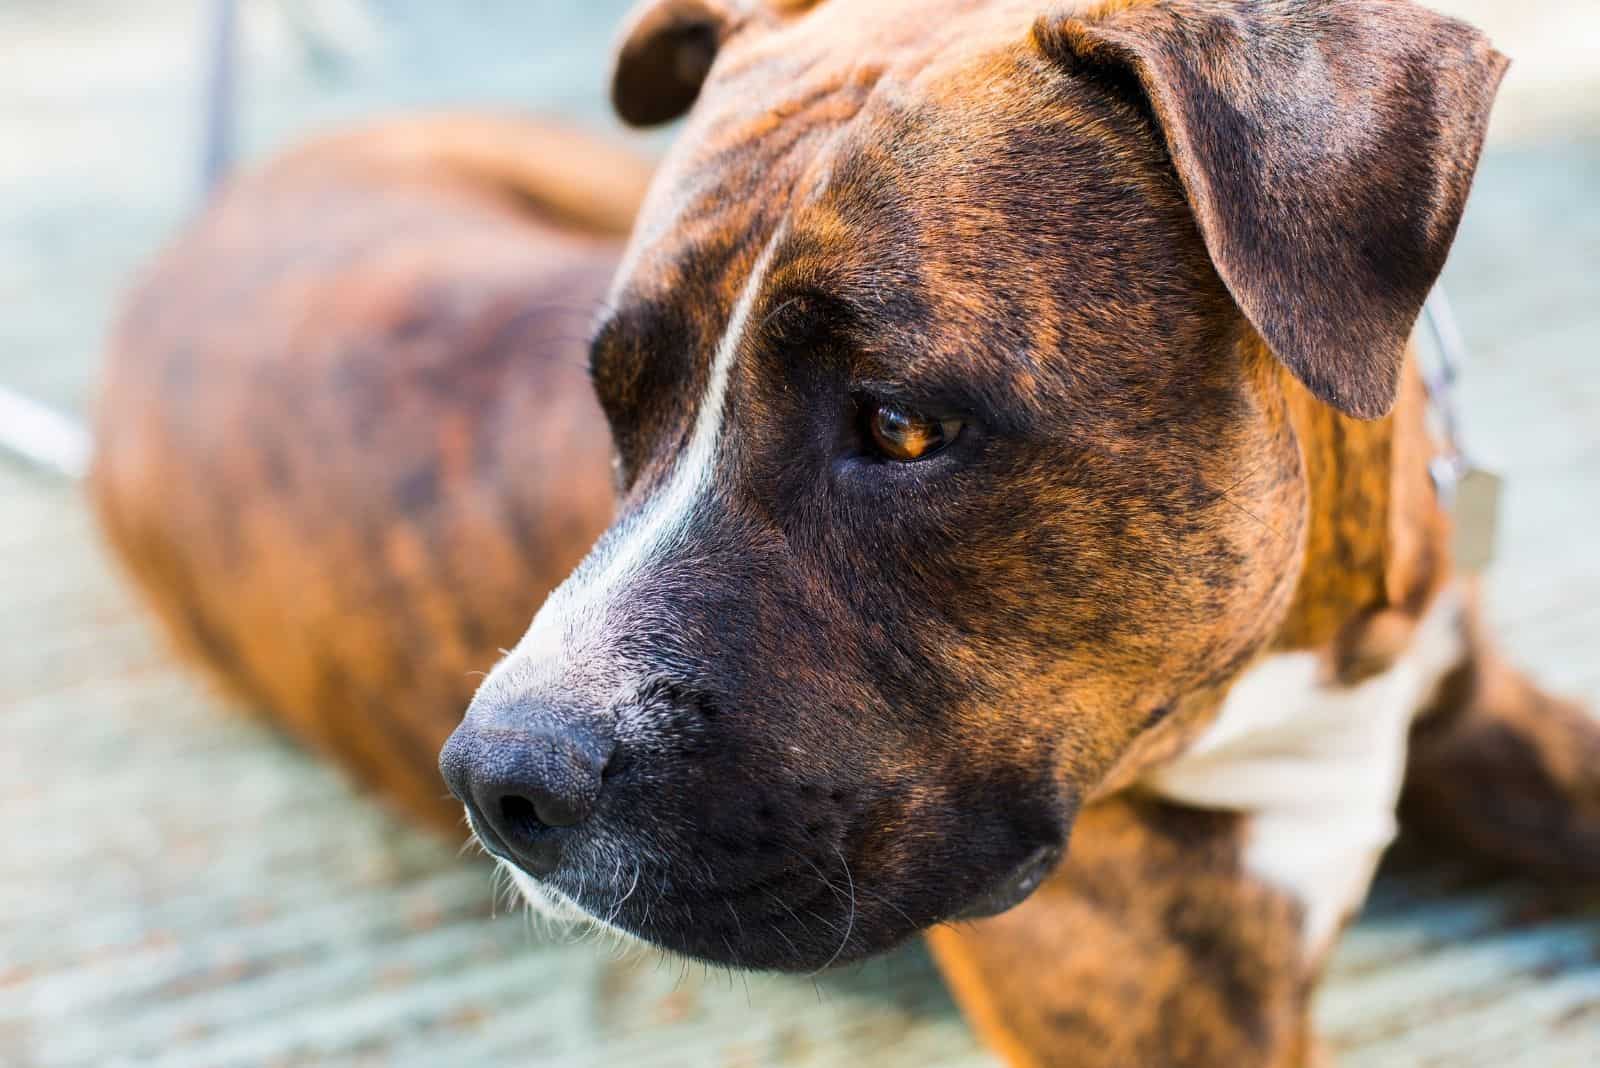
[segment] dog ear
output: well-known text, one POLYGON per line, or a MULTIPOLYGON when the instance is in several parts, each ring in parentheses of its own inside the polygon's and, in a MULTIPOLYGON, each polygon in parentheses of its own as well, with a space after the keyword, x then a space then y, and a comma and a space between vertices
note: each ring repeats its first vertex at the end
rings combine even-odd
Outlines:
POLYGON ((738 20, 729 0, 646 0, 632 11, 623 24, 613 68, 611 95, 614 108, 623 120, 638 127, 660 124, 682 116, 695 101, 717 51, 738 20))
POLYGON ((1463 210, 1483 140, 1491 103, 1507 62, 1476 29, 1408 2, 1392 0, 1107 0, 1087 13, 1046 17, 1034 24, 1034 41, 1051 59, 1078 73, 1138 88, 1154 114, 1214 265, 1241 310, 1279 359, 1319 398, 1349 415, 1374 419, 1392 407, 1409 333, 1443 265, 1463 210))

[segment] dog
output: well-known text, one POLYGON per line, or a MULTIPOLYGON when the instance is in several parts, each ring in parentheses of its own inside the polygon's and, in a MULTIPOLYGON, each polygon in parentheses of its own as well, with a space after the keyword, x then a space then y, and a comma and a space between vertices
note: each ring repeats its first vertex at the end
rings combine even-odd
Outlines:
MULTIPOLYGON (((1460 221, 1504 59, 1471 27, 1403 1, 1104 0, 1098 3, 944 0, 649 0, 624 27, 612 84, 617 112, 637 125, 689 118, 649 187, 586 356, 614 453, 615 518, 483 682, 439 759, 478 837, 534 903, 693 957, 740 967, 805 971, 865 958, 923 932, 959 1003, 991 1046, 1013 1065, 1305 1065, 1318 1057, 1306 1006, 1326 959, 1401 817, 1468 853, 1556 878, 1600 881, 1600 729, 1580 707, 1546 695, 1497 655, 1451 547, 1451 520, 1429 472, 1438 450, 1408 338, 1460 221)), ((124 555, 153 509, 110 467, 98 481, 124 555)), ((223 565, 178 562, 164 581, 191 591, 169 621, 210 602, 199 583, 223 565)), ((473 613, 469 579, 509 565, 488 556, 448 575, 449 611, 473 613)), ((390 497, 363 492, 375 529, 409 528, 390 497)), ((163 518, 150 541, 186 561, 184 534, 163 518)), ((511 494, 521 471, 496 472, 486 490, 511 494)), ((327 559, 358 570, 369 544, 327 559)), ((182 403, 158 394, 124 409, 182 403)), ((454 498, 437 515, 477 514, 454 498)), ((348 421, 380 422, 371 402, 348 421)))

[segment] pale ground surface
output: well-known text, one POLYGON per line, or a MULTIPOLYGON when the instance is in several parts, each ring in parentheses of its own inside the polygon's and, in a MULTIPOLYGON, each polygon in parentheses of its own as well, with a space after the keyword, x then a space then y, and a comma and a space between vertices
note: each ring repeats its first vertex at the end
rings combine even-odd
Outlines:
MULTIPOLYGON (((985 1065, 919 949, 820 981, 726 977, 534 936, 517 917, 491 918, 488 870, 393 821, 262 727, 226 711, 175 670, 107 569, 73 488, 0 461, 0 1065, 383 1063, 430 1065, 985 1065)), ((1456 0, 1518 58, 1448 280, 1473 351, 1464 397, 1474 439, 1512 475, 1503 558, 1490 583, 1492 608, 1516 654, 1558 687, 1600 699, 1600 566, 1594 553, 1600 514, 1600 127, 1594 120, 1600 95, 1600 4, 1456 0)), ((125 276, 184 215, 194 183, 193 4, 176 0, 5 0, 0 14, 0 380, 74 410, 86 399, 103 325, 125 276)), ((1600 902, 1473 874, 1403 866, 1387 874, 1339 954, 1317 1011, 1344 1066, 1600 1064, 1600 902)), ((344 2, 304 3, 357 58, 323 76, 312 70, 273 4, 255 2, 247 20, 256 73, 246 88, 246 143, 257 150, 307 127, 393 105, 488 99, 528 102, 600 120, 597 60, 617 5, 511 0, 438 5, 373 2, 373 9, 434 11, 433 24, 386 38, 364 26, 344 2)))

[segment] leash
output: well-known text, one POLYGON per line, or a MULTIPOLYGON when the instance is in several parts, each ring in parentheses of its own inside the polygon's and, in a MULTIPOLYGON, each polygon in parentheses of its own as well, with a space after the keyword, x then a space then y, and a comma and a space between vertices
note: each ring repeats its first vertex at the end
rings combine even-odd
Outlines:
POLYGON ((1430 470, 1437 490, 1447 505, 1453 505, 1460 483, 1473 466, 1463 439, 1456 389, 1467 354, 1465 341, 1449 301, 1442 287, 1437 285, 1426 299, 1423 315, 1434 343, 1435 360, 1431 365, 1424 360, 1421 371, 1431 409, 1435 415, 1445 450, 1430 463, 1430 470))
MULTIPOLYGON (((207 11, 206 72, 201 95, 202 131, 199 166, 201 194, 209 195, 227 173, 233 158, 235 133, 234 118, 238 62, 237 39, 237 0, 211 0, 207 11)), ((80 421, 0 383, 0 453, 6 453, 34 467, 71 481, 81 479, 87 471, 92 450, 92 435, 80 421)))
MULTIPOLYGON (((205 69, 199 110, 202 130, 197 167, 201 199, 209 196, 226 176, 234 160, 237 135, 236 113, 240 67, 238 0, 209 0, 205 13, 204 49, 205 69)), ((91 432, 79 421, 0 382, 0 455, 9 455, 36 468, 69 480, 81 479, 87 470, 92 449, 91 432)))
POLYGON ((1465 341, 1442 285, 1436 285, 1425 302, 1424 315, 1433 341, 1434 361, 1422 363, 1421 371, 1427 397, 1444 449, 1430 462, 1429 469, 1439 500, 1454 516, 1453 553, 1457 568, 1471 574, 1481 573, 1494 560, 1500 507, 1504 478, 1477 461, 1465 443, 1456 390, 1467 353, 1465 341))
POLYGON ((80 479, 87 470, 91 449, 90 437, 87 430, 75 420, 10 388, 0 385, 0 451, 7 452, 37 467, 71 480, 80 479))
POLYGON ((237 0, 212 0, 208 13, 206 70, 201 103, 202 140, 199 164, 199 181, 202 198, 214 192, 230 169, 234 158, 236 139, 236 104, 238 95, 239 59, 237 0))
MULTIPOLYGON (((202 131, 199 168, 201 196, 209 195, 225 176, 233 158, 237 55, 237 0, 211 0, 208 10, 206 73, 201 94, 202 131)), ((87 471, 92 448, 91 434, 81 422, 0 383, 0 450, 34 467, 71 481, 81 479, 87 471)))

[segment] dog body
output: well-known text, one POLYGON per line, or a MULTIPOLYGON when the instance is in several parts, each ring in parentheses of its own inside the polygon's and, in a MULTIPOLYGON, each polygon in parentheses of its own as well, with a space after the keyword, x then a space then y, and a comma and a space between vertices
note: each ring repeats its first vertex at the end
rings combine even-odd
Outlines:
POLYGON ((616 449, 617 518, 480 687, 440 763, 477 832, 533 900, 680 952, 738 966, 807 970, 875 953, 924 930, 964 1009, 1014 1064, 1298 1065, 1313 1057, 1306 1004, 1340 923, 1356 907, 1401 811, 1483 853, 1571 876, 1600 877, 1600 761, 1600 731, 1578 710, 1545 697, 1495 657, 1476 620, 1470 581, 1452 575, 1448 522, 1428 472, 1436 451, 1406 337, 1454 237, 1503 61, 1471 29, 1405 4, 1152 0, 1044 10, 1023 0, 782 4, 668 0, 644 5, 624 34, 613 91, 623 117, 654 123, 696 106, 648 194, 590 346, 591 376, 616 449))
POLYGON ((453 834, 460 808, 444 803, 435 758, 485 667, 525 629, 528 615, 581 557, 610 517, 609 440, 583 371, 583 343, 650 171, 640 159, 557 127, 508 117, 436 115, 381 122, 306 144, 227 185, 199 222, 156 262, 134 288, 111 342, 97 416, 91 492, 111 542, 182 648, 224 686, 422 818, 453 834))

